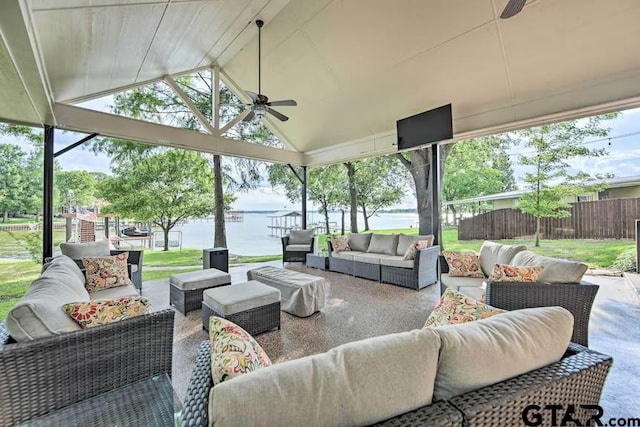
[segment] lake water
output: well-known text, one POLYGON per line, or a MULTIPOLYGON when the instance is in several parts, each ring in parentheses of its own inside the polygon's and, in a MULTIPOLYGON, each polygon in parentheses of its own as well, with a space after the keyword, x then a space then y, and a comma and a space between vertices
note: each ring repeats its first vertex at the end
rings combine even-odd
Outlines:
MULTIPOLYGON (((271 231, 268 227, 271 223, 271 219, 265 213, 244 213, 243 222, 226 222, 226 229, 227 245, 230 253, 237 255, 265 255, 280 254, 282 250, 280 237, 271 235, 271 231)), ((213 247, 214 219, 195 219, 173 229, 182 232, 182 247, 203 249, 213 247)), ((410 213, 382 213, 369 219, 370 228, 375 230, 385 229, 417 227, 418 215, 410 213)), ((330 221, 339 227, 341 222, 341 213, 330 213, 330 221)), ((313 223, 323 221, 323 216, 317 213, 310 213, 309 223, 313 223)), ((362 215, 359 215, 359 229, 364 229, 362 215)), ((347 228, 349 223, 348 212, 345 218, 347 228)), ((175 240, 177 235, 171 235, 169 240, 175 240)))

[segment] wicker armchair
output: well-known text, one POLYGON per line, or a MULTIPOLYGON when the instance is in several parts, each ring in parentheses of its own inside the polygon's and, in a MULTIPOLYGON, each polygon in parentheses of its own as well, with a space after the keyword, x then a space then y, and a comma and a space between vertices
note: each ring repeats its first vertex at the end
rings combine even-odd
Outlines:
MULTIPOLYGON (((507 310, 513 310, 546 306, 560 306, 571 312, 574 317, 574 329, 572 337, 572 342, 588 347, 588 336, 589 322, 592 306, 600 286, 583 281, 579 283, 510 283, 492 282, 487 280, 485 302, 491 306, 507 310)), ((448 273, 449 269, 444 256, 439 257, 439 274, 448 273)), ((446 286, 441 281, 441 292, 446 291, 446 286)))
MULTIPOLYGON (((598 404, 606 377, 612 364, 611 357, 572 343, 570 343, 568 350, 560 361, 495 384, 454 397, 449 401, 442 400, 382 422, 375 425, 384 426, 411 426, 415 425, 444 426, 522 425, 522 409, 533 403, 542 406, 546 404, 598 404)), ((209 341, 201 343, 200 349, 185 398, 183 411, 181 415, 181 425, 192 427, 208 426, 208 404, 212 384, 209 341)), ((548 425, 552 423, 546 413, 542 425, 548 425)), ((581 419, 589 418, 585 412, 580 412, 581 419)))
POLYGON ((151 376, 165 373, 171 376, 174 318, 175 312, 168 309, 113 323, 22 343, 15 343, 7 333, 4 324, 0 324, 0 399, 2 410, 0 414, 0 425, 14 425, 116 388, 151 376))
POLYGON ((313 230, 292 230, 289 235, 282 237, 283 262, 306 262, 306 255, 309 253, 313 253, 314 243, 314 239, 313 230))

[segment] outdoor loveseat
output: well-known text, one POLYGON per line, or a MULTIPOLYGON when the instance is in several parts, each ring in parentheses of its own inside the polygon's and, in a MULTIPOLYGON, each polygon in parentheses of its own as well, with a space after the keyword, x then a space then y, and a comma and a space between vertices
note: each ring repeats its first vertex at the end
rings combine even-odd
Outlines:
MULTIPOLYGON (((520 317, 513 328, 518 330, 516 336, 494 334, 510 344, 502 348, 497 338, 488 347, 474 339, 467 340, 477 329, 461 340, 462 332, 469 324, 444 327, 438 331, 425 331, 431 335, 444 333, 441 344, 421 342, 425 329, 390 335, 350 343, 316 355, 280 363, 213 385, 211 366, 211 344, 202 342, 184 402, 182 426, 215 426, 255 425, 259 418, 261 425, 352 425, 372 424, 388 426, 425 425, 436 426, 489 425, 522 425, 524 409, 529 405, 566 405, 570 404, 597 405, 612 361, 611 357, 572 343, 567 344, 571 326, 565 322, 556 328, 558 307, 537 313, 502 313, 503 319, 486 324, 483 337, 504 326, 508 318, 520 317), (466 384, 467 379, 478 381, 466 371, 481 369, 481 376, 495 368, 522 370, 504 380, 478 387, 466 384), (527 339, 520 332, 529 328, 540 318, 552 314, 542 333, 534 327, 527 339), (449 374, 456 377, 458 392, 444 385, 449 374), (495 361, 510 351, 511 362, 495 361), (550 351, 556 354, 551 363, 543 361, 550 351), (524 364, 538 364, 536 369, 521 369, 524 364), (417 404, 423 391, 427 396, 426 403, 417 404), (434 389, 432 384, 434 368, 437 372, 434 389), (397 363, 385 367, 389 357, 397 363), (312 370, 313 374, 299 376, 305 370, 312 370), (527 354, 520 357, 526 341, 527 354), (370 385, 380 381, 380 388, 370 385), (532 362, 531 353, 537 353, 532 362), (266 390, 279 390, 275 394, 266 390)), ((576 416, 585 421, 589 414, 578 408, 576 416)), ((550 424, 550 412, 543 414, 543 425, 550 424)))
POLYGON ((431 246, 417 250, 414 259, 405 260, 404 256, 408 248, 419 240, 433 242, 433 236, 422 236, 399 234, 386 235, 369 233, 352 233, 347 237, 348 250, 336 251, 330 239, 328 240, 329 254, 329 270, 342 273, 419 290, 437 282, 437 263, 439 252, 439 246, 431 246))
POLYGON ((571 312, 574 317, 574 332, 571 341, 588 347, 588 335, 590 314, 599 286, 582 280, 583 276, 589 267, 583 263, 537 255, 521 245, 516 246, 504 245, 488 241, 484 241, 478 257, 482 272, 482 277, 455 277, 449 275, 449 267, 444 257, 440 257, 441 285, 442 293, 448 287, 477 299, 483 299, 490 306, 507 310, 514 310, 533 307, 560 306, 571 312), (493 267, 497 264, 504 264, 521 267, 543 266, 544 270, 538 282, 498 282, 489 280, 493 267))
MULTIPOLYGON (((37 298, 22 301, 19 320, 12 320, 13 324, 0 323, 0 425, 13 425, 48 413, 124 385, 159 374, 171 374, 174 319, 174 310, 167 309, 100 326, 82 329, 74 323, 62 309, 64 303, 82 300, 82 292, 86 293, 81 272, 73 260, 65 256, 55 257, 52 263, 31 286, 39 288, 37 298), (16 329, 16 336, 11 336, 10 331, 16 329)), ((122 286, 89 294, 90 299, 115 298, 119 295, 138 295, 134 286, 122 286)))

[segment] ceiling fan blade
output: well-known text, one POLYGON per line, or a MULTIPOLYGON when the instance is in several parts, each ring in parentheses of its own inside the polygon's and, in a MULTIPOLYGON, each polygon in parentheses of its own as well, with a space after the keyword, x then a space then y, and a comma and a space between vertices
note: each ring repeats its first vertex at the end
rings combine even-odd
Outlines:
POLYGON ((255 93, 250 91, 245 91, 245 92, 251 99, 254 103, 258 100, 258 94, 255 93))
POLYGON ((519 13, 523 8, 527 0, 509 0, 505 8, 500 16, 501 19, 505 19, 510 18, 519 13))
POLYGON ((290 100, 292 99, 288 100, 283 100, 268 102, 267 105, 270 106, 297 106, 297 102, 294 100, 290 100))
POLYGON ((271 114, 277 118, 282 121, 287 121, 289 118, 281 113, 277 111, 270 108, 269 109, 268 107, 267 112, 271 114))
POLYGON ((242 121, 247 122, 251 121, 253 118, 255 114, 253 110, 252 109, 242 121))

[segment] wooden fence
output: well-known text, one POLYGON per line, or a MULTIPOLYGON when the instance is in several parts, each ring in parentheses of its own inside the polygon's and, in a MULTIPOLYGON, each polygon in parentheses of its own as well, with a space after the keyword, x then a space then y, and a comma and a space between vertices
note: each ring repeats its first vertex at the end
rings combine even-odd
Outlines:
MULTIPOLYGON (((541 218, 541 237, 549 239, 635 239, 635 220, 640 218, 640 197, 631 199, 615 199, 587 202, 573 203, 570 208, 571 216, 567 218, 541 218)), ((530 236, 535 234, 535 217, 515 209, 499 209, 461 220, 458 227, 458 239, 463 240, 492 240, 509 239, 524 236, 530 236)))

